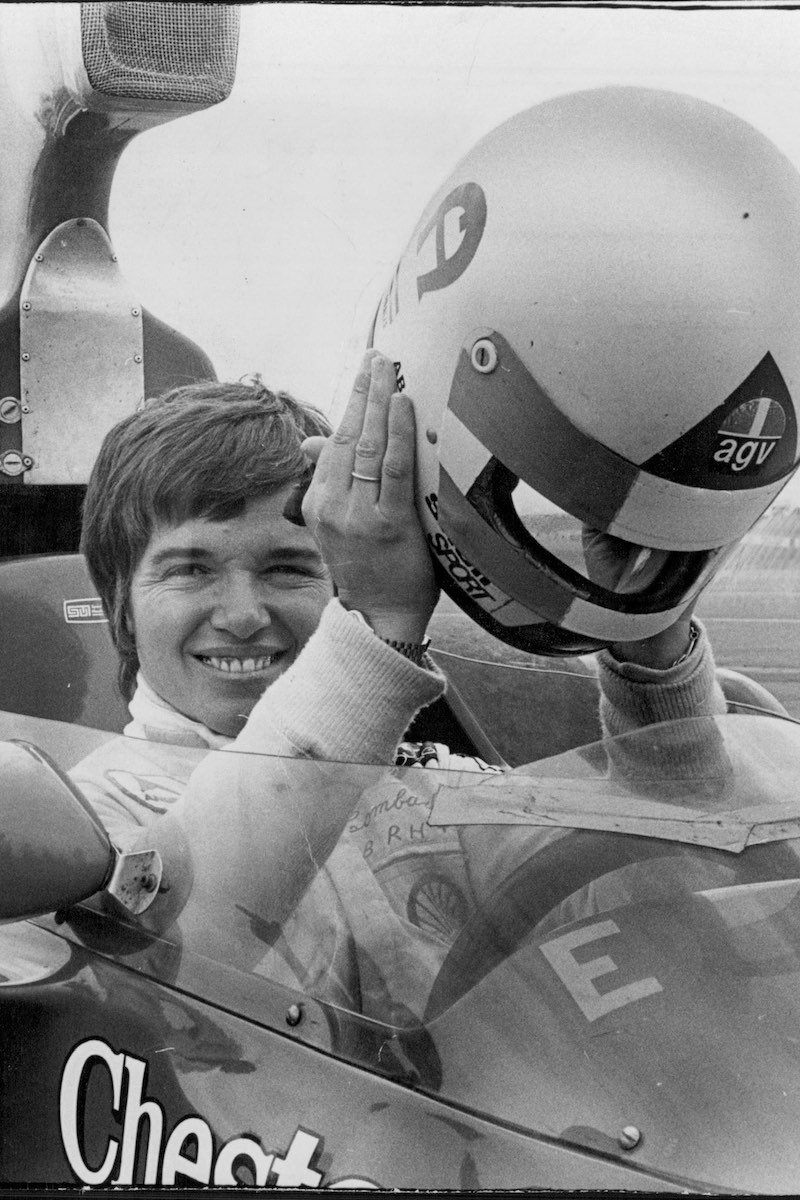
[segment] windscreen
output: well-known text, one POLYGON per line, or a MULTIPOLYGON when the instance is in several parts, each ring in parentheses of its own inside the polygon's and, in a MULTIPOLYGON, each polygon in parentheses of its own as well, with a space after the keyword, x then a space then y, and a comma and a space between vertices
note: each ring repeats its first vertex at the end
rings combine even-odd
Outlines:
MULTIPOLYGON (((738 715, 656 725, 628 737, 581 747, 514 771, 450 770, 420 765, 389 768, 266 757, 99 736, 69 772, 117 838, 137 815, 158 839, 180 826, 190 867, 188 893, 177 918, 148 946, 110 916, 70 917, 63 932, 166 982, 285 1030, 286 1002, 275 1007, 274 994, 304 999, 323 1015, 295 1034, 367 1069, 500 1121, 626 1159, 673 1178, 718 1187, 787 1191, 800 1170, 796 1131, 800 1115, 800 864, 799 729, 791 721, 738 715)), ((45 722, 36 730, 47 750, 45 722)))

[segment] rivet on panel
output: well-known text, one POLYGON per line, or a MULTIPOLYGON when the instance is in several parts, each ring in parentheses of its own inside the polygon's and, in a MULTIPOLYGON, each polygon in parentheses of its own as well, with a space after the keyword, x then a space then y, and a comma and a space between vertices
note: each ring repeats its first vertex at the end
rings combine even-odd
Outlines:
POLYGON ((471 353, 471 361, 474 368, 480 373, 491 373, 496 368, 498 361, 498 354, 494 343, 488 338, 479 338, 473 346, 471 353))
POLYGON ((303 1015, 302 1006, 298 1004, 294 1003, 287 1008, 286 1019, 286 1023, 291 1027, 296 1027, 301 1022, 303 1015))
POLYGON ((623 1128, 618 1137, 618 1141, 622 1149, 631 1151, 636 1148, 641 1140, 641 1131, 632 1124, 623 1128))
POLYGON ((18 422, 20 418, 20 406, 19 401, 14 397, 8 396, 0 399, 0 419, 3 423, 12 424, 18 422))
POLYGON ((21 455, 15 451, 7 451, 0 459, 0 472, 12 476, 21 474, 25 468, 25 463, 21 455))
POLYGON ((30 311, 32 307, 30 301, 26 301, 22 303, 22 309, 25 311, 30 311))

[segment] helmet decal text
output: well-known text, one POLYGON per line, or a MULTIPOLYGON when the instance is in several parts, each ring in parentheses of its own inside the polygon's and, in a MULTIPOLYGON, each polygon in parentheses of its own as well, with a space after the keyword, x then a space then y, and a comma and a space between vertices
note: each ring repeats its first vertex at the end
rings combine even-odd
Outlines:
POLYGON ((793 403, 786 384, 772 355, 768 353, 738 388, 720 405, 695 426, 644 464, 645 469, 663 478, 697 487, 722 489, 753 488, 774 482, 787 475, 795 465, 797 450, 797 422, 793 403))
POLYGON ((475 255, 483 235, 486 222, 487 210, 485 195, 481 187, 473 182, 467 182, 452 190, 446 197, 418 235, 417 248, 418 253, 435 230, 435 247, 436 265, 434 269, 417 277, 417 291, 420 301, 425 293, 442 289, 452 284, 464 273, 475 255), (463 236, 456 250, 448 257, 445 239, 445 224, 448 214, 458 209, 462 209, 458 227, 463 236))
MULTIPOLYGON (((461 554, 449 538, 440 530, 434 534, 428 533, 426 537, 430 549, 442 567, 457 586, 473 600, 499 602, 499 598, 493 591, 491 581, 461 554)), ((438 497, 434 492, 425 497, 425 504, 438 522, 439 516, 438 497)))
POLYGON ((786 420, 784 410, 778 402, 766 397, 758 399, 744 402, 725 419, 718 431, 720 435, 720 446, 713 456, 715 462, 728 464, 733 471, 742 471, 752 464, 762 466, 785 434, 786 420))
POLYGON ((405 379, 403 374, 402 363, 399 361, 394 361, 395 374, 396 378, 396 389, 401 392, 405 390, 405 379))

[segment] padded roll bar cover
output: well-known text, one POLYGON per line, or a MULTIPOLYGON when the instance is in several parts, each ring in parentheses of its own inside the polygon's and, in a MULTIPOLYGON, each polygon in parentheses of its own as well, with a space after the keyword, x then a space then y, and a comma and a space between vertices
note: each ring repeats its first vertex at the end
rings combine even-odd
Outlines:
POLYGON ((81 554, 40 556, 0 561, 0 710, 119 732, 130 717, 117 687, 117 656, 96 593, 81 554))

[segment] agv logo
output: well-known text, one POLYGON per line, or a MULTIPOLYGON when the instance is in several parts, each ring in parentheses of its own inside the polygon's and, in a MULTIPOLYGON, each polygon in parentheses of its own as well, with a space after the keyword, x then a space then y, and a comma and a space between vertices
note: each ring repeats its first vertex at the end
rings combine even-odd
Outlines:
POLYGON ((720 404, 673 442, 642 465, 651 473, 690 487, 731 490, 747 489, 769 485, 787 477, 796 464, 797 444, 797 421, 793 401, 787 385, 772 355, 767 353, 742 383, 720 404))
POLYGON ((766 397, 745 401, 728 414, 717 431, 719 436, 718 446, 713 456, 715 462, 728 466, 731 471, 738 472, 761 467, 766 463, 783 436, 786 426, 786 417, 783 407, 776 400, 766 397))

